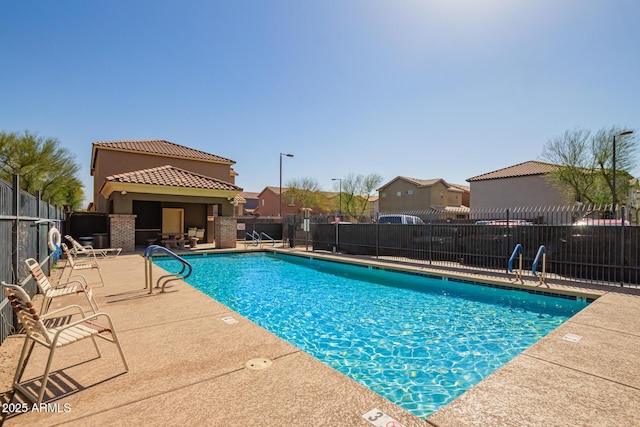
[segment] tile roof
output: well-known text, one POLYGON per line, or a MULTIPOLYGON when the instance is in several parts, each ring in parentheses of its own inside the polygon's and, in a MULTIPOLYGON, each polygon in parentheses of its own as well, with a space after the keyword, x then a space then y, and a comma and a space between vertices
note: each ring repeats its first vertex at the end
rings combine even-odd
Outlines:
POLYGON ((229 183, 182 169, 169 165, 141 170, 118 174, 106 177, 106 182, 115 182, 167 186, 173 187, 196 188, 219 190, 241 191, 241 188, 229 183))
POLYGON ((425 179, 420 179, 403 176, 401 176, 397 177, 411 182, 418 186, 430 186, 441 180, 440 178, 424 180, 425 179))
MULTIPOLYGON (((280 187, 267 186, 262 192, 259 193, 261 194, 266 190, 268 189, 277 195, 281 194, 280 193, 280 187)), ((282 187, 282 191, 283 193, 287 191, 288 189, 288 187, 282 187)))
POLYGON ((528 161, 494 171, 483 174, 467 179, 468 182, 495 179, 517 177, 526 176, 543 175, 557 170, 557 165, 536 161, 528 161))
POLYGON ((470 186, 466 185, 456 184, 448 184, 452 187, 457 188, 463 191, 470 192, 470 186))
POLYGON ((244 191, 240 193, 241 196, 246 199, 256 199, 258 198, 260 193, 256 192, 244 192, 244 191))
POLYGON ((173 143, 168 141, 160 140, 118 140, 116 141, 94 142, 93 147, 94 150, 98 148, 118 150, 153 154, 173 157, 177 157, 202 160, 231 164, 235 164, 235 161, 222 157, 173 143))
POLYGON ((392 183, 398 180, 403 180, 408 182, 418 187, 429 187, 434 185, 439 182, 441 182, 447 187, 451 190, 469 191, 469 187, 467 187, 455 184, 451 184, 442 179, 443 178, 427 179, 428 180, 415 178, 404 176, 398 176, 393 179, 376 190, 380 191, 392 183))

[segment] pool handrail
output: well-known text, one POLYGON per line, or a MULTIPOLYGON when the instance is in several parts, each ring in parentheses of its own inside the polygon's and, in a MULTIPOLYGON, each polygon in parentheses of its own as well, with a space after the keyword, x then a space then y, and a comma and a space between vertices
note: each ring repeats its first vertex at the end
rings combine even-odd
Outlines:
POLYGON ((513 253, 508 261, 508 271, 512 273, 513 261, 514 261, 516 256, 518 255, 522 256, 523 248, 521 244, 517 244, 514 249, 513 253))
POLYGON ((513 262, 518 254, 519 256, 519 268, 517 272, 516 273, 516 279, 521 279, 522 277, 522 262, 523 248, 521 244, 517 244, 515 247, 513 252, 508 262, 508 272, 512 272, 513 266, 513 262))
POLYGON ((261 241, 263 236, 265 237, 272 242, 272 246, 275 246, 275 239, 270 236, 266 233, 265 232, 261 232, 260 235, 261 241))
POLYGON ((257 247, 260 243, 260 236, 256 237, 255 234, 256 233, 254 230, 254 232, 250 234, 248 233, 244 233, 245 235, 246 236, 255 242, 255 243, 257 247))
POLYGON ((544 245, 541 245, 537 253, 532 266, 532 272, 534 277, 537 277, 537 272, 536 272, 538 264, 542 257, 542 269, 540 277, 540 282, 543 283, 546 270, 546 255, 547 251, 544 245))
POLYGON ((182 264, 182 269, 177 273, 172 273, 159 277, 156 283, 156 288, 161 288, 161 293, 163 293, 166 285, 170 282, 176 280, 180 280, 188 278, 192 272, 192 265, 187 261, 166 247, 158 245, 151 245, 146 248, 144 253, 145 263, 145 288, 149 286, 149 294, 152 294, 153 282, 152 276, 153 254, 159 251, 164 253, 182 264))

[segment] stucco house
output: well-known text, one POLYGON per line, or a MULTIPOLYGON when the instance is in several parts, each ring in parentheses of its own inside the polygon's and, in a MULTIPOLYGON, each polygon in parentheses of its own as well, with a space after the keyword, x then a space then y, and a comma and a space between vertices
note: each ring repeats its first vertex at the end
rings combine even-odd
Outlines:
MULTIPOLYGON (((280 187, 266 186, 258 195, 258 206, 254 209, 253 214, 265 217, 278 217, 280 214, 280 187)), ((302 205, 297 201, 287 195, 288 188, 282 187, 282 216, 301 214, 302 205)), ((325 207, 311 206, 313 213, 326 213, 328 208, 325 207)), ((339 193, 331 193, 321 192, 321 194, 329 199, 328 194, 336 195, 339 193)), ((330 201, 328 201, 327 206, 329 205, 330 201)))
POLYGON ((133 141, 113 141, 92 143, 91 172, 94 178, 94 211, 108 213, 111 219, 111 245, 128 247, 144 245, 161 235, 187 233, 189 228, 205 229, 205 241, 223 247, 235 246, 235 222, 225 220, 234 218, 234 210, 243 199, 237 195, 243 190, 234 184, 237 174, 231 166, 236 162, 222 157, 161 140, 137 140, 133 141))
MULTIPOLYGON (((256 215, 266 217, 278 217, 280 214, 280 187, 266 186, 258 195, 258 206, 253 210, 253 214, 256 215)), ((288 188, 282 188, 282 215, 285 216, 288 214, 299 214, 298 208, 294 204, 289 202, 284 195, 288 188)))
POLYGON ((484 209, 523 207, 560 206, 568 203, 562 191, 553 185, 548 178, 548 174, 556 170, 557 166, 552 164, 536 161, 528 161, 466 179, 470 183, 471 195, 470 206, 473 210, 484 209))
POLYGON ((242 197, 243 202, 239 206, 237 213, 238 216, 245 215, 252 215, 254 211, 258 206, 259 202, 259 192, 248 192, 244 191, 239 194, 239 197, 242 197))
POLYGON ((434 211, 441 212, 446 218, 468 218, 469 207, 462 203, 469 198, 469 190, 467 186, 450 184, 440 178, 426 180, 402 176, 398 176, 378 189, 378 197, 379 209, 380 213, 395 212, 424 211, 434 211))

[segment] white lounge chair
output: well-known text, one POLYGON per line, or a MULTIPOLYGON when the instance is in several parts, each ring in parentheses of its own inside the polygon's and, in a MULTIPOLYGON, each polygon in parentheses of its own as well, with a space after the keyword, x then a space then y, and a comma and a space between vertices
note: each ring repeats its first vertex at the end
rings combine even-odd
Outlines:
POLYGON ((84 276, 80 275, 72 276, 67 280, 61 280, 54 286, 52 286, 37 260, 29 257, 25 262, 43 297, 43 301, 40 309, 41 313, 46 313, 51 302, 55 298, 83 293, 87 299, 91 308, 94 313, 98 311, 98 305, 93 296, 92 290, 88 285, 84 276))
POLYGON ((65 235, 65 239, 71 243, 71 251, 74 256, 78 256, 85 255, 85 256, 98 255, 107 258, 109 257, 114 258, 118 256, 121 252, 123 248, 112 248, 96 249, 89 245, 82 245, 71 236, 69 235, 65 235))
POLYGON ((40 405, 44 397, 54 354, 56 349, 79 342, 90 337, 100 358, 102 356, 95 338, 101 338, 116 345, 127 373, 129 368, 110 316, 105 313, 96 313, 86 316, 81 307, 76 305, 67 306, 61 309, 52 311, 44 315, 39 315, 27 293, 21 287, 1 282, 4 292, 26 334, 25 340, 13 381, 13 387, 21 393, 32 402, 40 405), (49 354, 40 387, 35 393, 29 390, 33 384, 33 380, 29 380, 29 388, 25 384, 20 382, 33 347, 37 343, 48 349, 49 354), (47 327, 43 321, 53 317, 65 311, 70 313, 73 309, 80 317, 65 324, 52 327, 47 327), (100 319, 106 320, 106 326, 94 322, 100 319))
POLYGON ((97 269, 102 285, 104 286, 104 282, 99 265, 95 256, 95 254, 90 256, 94 258, 88 261, 82 262, 77 262, 66 244, 62 242, 61 246, 62 250, 66 257, 66 263, 62 272, 60 281, 64 277, 64 273, 68 268, 69 274, 67 280, 70 278, 73 271, 78 270, 90 270, 97 269))

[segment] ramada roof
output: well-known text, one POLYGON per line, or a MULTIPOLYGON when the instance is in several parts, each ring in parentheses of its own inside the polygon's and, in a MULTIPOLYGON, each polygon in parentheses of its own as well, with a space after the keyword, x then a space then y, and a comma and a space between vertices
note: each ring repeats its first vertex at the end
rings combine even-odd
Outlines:
POLYGON ((206 189, 213 190, 242 191, 242 188, 226 182, 182 169, 169 165, 113 175, 105 178, 105 184, 111 182, 154 185, 173 187, 206 189))
POLYGON ((467 179, 468 182, 496 179, 529 176, 548 174, 557 170, 558 166, 553 164, 536 161, 528 161, 494 171, 483 174, 467 179))
POLYGON ((219 156, 204 152, 163 140, 119 140, 115 141, 93 142, 91 167, 95 167, 96 150, 101 149, 131 152, 145 153, 168 157, 193 159, 218 163, 229 164, 235 164, 235 161, 219 156))

